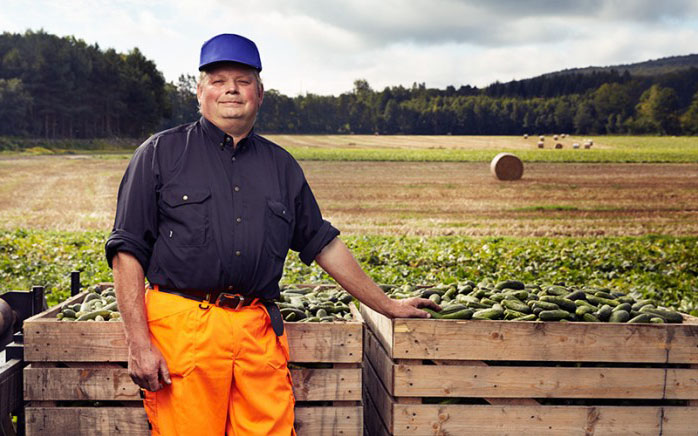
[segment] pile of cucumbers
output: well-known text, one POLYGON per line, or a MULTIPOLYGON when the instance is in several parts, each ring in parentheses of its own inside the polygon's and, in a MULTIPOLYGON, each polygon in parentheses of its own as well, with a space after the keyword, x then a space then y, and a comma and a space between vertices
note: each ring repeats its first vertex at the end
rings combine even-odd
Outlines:
POLYGON ((349 307, 352 302, 353 297, 339 286, 330 286, 305 287, 299 287, 291 286, 281 289, 278 305, 285 322, 323 322, 352 321, 352 316, 349 307))
POLYGON ((90 290, 81 303, 67 305, 57 314, 57 318, 63 321, 121 321, 121 315, 118 309, 115 292, 112 286, 103 290, 97 285, 90 290))
POLYGON ((411 285, 394 286, 390 285, 380 285, 390 298, 401 299, 412 297, 421 297, 429 299, 442 306, 440 313, 426 308, 434 319, 536 321, 638 323, 683 323, 683 317, 679 312, 659 306, 651 300, 641 299, 605 288, 564 286, 559 284, 549 285, 527 284, 517 280, 507 280, 496 283, 485 281, 478 283, 467 281, 452 285, 418 288, 411 285))

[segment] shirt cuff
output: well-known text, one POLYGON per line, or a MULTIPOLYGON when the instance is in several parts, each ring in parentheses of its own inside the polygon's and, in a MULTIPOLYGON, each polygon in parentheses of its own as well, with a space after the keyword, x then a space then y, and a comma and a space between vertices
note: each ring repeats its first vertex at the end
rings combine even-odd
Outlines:
POLYGON ((310 266, 322 249, 341 233, 340 231, 334 227, 327 221, 323 219, 323 224, 306 246, 299 254, 301 261, 307 265, 310 266))
POLYGON ((112 264, 113 258, 118 252, 127 252, 133 255, 139 262, 145 275, 147 273, 152 249, 139 238, 129 232, 122 230, 113 230, 105 245, 105 252, 107 261, 110 268, 113 268, 112 264))

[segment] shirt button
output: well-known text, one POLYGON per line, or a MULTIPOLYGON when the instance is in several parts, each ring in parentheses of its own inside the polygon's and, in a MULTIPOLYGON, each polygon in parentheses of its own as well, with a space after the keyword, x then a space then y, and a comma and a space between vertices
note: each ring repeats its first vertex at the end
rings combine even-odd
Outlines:
POLYGON ((239 218, 236 218, 236 222, 239 223, 241 223, 242 220, 241 217, 237 217, 239 218))
POLYGON ((239 251, 235 251, 235 255, 238 256, 242 255, 241 254, 241 252, 239 251))
POLYGON ((236 192, 240 191, 240 187, 239 186, 235 186, 234 189, 235 193, 236 192))
POLYGON ((232 158, 232 161, 236 161, 236 157, 234 155, 232 158))
POLYGON ((228 136, 225 137, 225 142, 227 142, 227 143, 231 142, 231 138, 228 136))
POLYGON ((185 201, 189 200, 188 199, 188 196, 186 195, 185 195, 181 198, 185 201))

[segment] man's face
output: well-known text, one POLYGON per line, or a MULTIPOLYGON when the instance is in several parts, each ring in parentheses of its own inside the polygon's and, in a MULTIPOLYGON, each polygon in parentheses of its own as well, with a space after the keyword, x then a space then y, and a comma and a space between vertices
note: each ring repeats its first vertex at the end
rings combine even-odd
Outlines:
POLYGON ((242 65, 230 63, 221 65, 211 70, 197 86, 197 96, 202 115, 229 134, 231 129, 248 129, 252 127, 263 98, 263 89, 257 82, 253 69, 242 65))

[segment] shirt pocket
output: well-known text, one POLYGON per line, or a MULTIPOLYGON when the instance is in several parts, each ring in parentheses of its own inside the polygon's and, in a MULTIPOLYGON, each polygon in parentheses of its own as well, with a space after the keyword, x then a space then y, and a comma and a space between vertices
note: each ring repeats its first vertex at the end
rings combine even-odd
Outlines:
POLYGON ((210 236, 209 221, 209 199, 211 195, 209 188, 195 187, 174 187, 163 191, 161 195, 164 204, 161 236, 177 245, 186 246, 198 246, 205 245, 208 241, 210 236))
POLYGON ((283 203, 272 200, 268 200, 265 216, 265 245, 268 251, 275 256, 281 258, 285 258, 289 249, 292 231, 291 224, 292 219, 289 210, 283 203))

